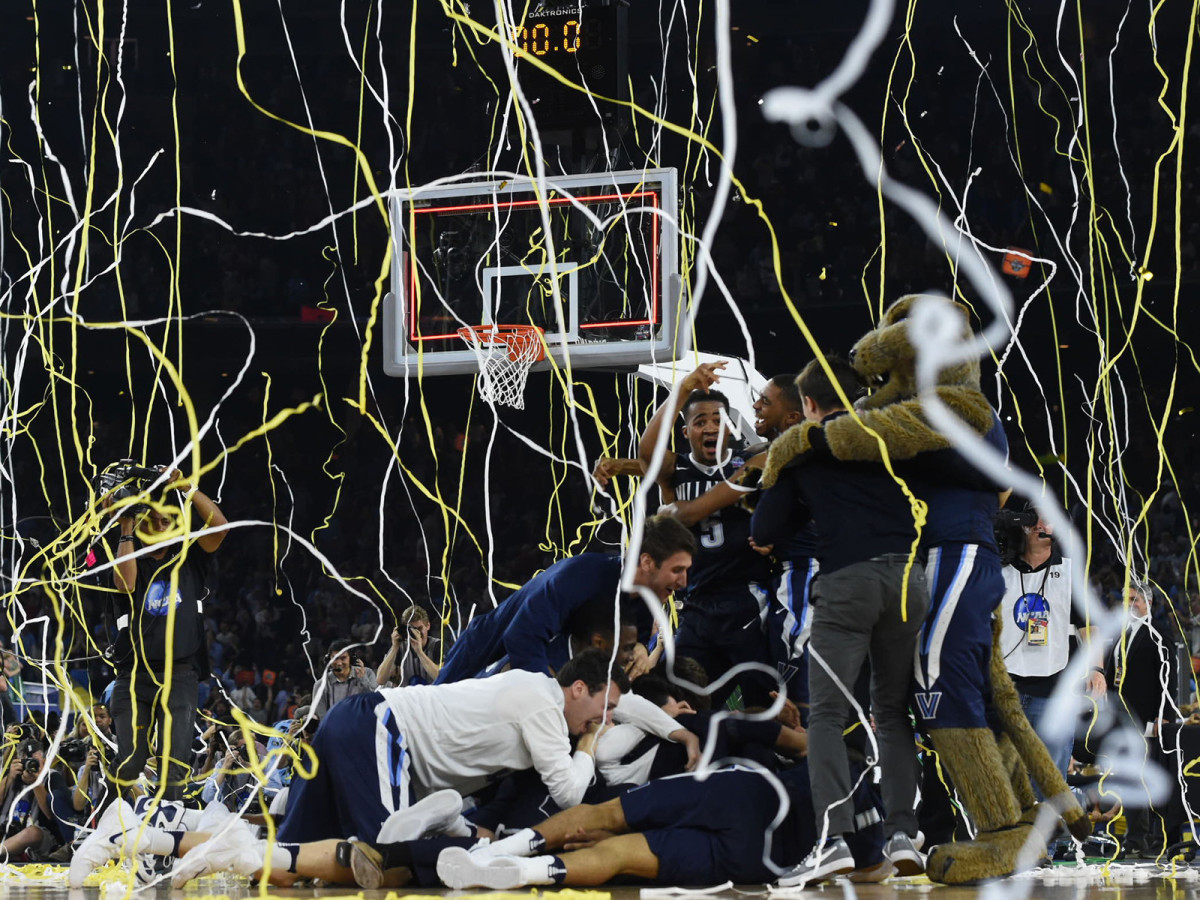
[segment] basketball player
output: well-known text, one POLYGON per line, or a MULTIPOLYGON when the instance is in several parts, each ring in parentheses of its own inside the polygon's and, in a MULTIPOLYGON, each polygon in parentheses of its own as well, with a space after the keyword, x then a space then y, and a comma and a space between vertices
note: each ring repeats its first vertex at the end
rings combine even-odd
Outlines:
MULTIPOLYGON (((688 579, 680 628, 675 638, 677 654, 697 659, 712 682, 740 662, 766 663, 768 656, 764 626, 770 568, 768 560, 750 546, 750 512, 728 505, 691 525, 699 546, 688 579)), ((746 463, 741 445, 736 443, 728 425, 728 399, 711 387, 718 381, 725 362, 703 364, 686 376, 673 396, 656 411, 640 440, 639 458, 649 471, 656 471, 660 487, 677 501, 694 501, 716 484, 726 484, 730 490, 746 493, 753 491, 728 482, 746 463), (683 433, 689 452, 678 454, 668 449, 658 470, 651 466, 662 429, 670 427, 680 412, 684 419, 683 433)), ((741 687, 746 705, 767 705, 776 680, 760 672, 746 672, 714 696, 714 702, 724 702, 736 685, 741 687)))
MULTIPOLYGON (((511 668, 550 674, 564 664, 571 655, 570 636, 582 618, 593 622, 607 613, 609 621, 616 621, 615 609, 621 595, 623 558, 615 555, 589 553, 559 561, 534 578, 492 611, 475 618, 460 636, 446 658, 435 684, 445 684, 489 673, 502 661, 511 668)), ((648 588, 662 600, 685 587, 696 544, 690 532, 668 516, 655 516, 646 521, 638 566, 634 578, 635 584, 648 588)), ((636 612, 641 608, 640 600, 627 605, 636 612)))
MULTIPOLYGON (((799 704, 803 724, 807 719, 808 678, 803 633, 810 623, 810 591, 819 568, 816 556, 816 529, 811 522, 798 522, 772 545, 761 548, 751 543, 758 552, 768 555, 773 563, 768 594, 773 600, 766 621, 770 659, 786 689, 786 696, 799 704)), ((747 468, 761 468, 765 461, 766 447, 790 427, 804 419, 801 398, 793 374, 780 374, 771 378, 754 404, 756 414, 755 432, 767 442, 748 449, 758 451, 746 461, 747 468)), ((746 494, 733 485, 721 481, 695 500, 678 500, 663 508, 686 525, 692 525, 724 508, 747 500, 746 494)))

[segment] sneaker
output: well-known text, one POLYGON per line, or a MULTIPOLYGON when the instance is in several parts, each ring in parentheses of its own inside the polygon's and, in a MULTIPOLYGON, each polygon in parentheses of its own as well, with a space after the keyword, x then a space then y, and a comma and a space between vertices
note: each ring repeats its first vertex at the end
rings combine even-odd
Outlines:
POLYGON ((383 873, 382 856, 379 851, 365 842, 356 839, 352 839, 346 842, 349 846, 349 865, 356 885, 365 890, 378 890, 382 885, 384 877, 383 873))
POLYGON ((429 833, 439 834, 454 826, 461 815, 463 803, 462 796, 451 788, 432 793, 410 806, 392 813, 382 825, 375 840, 376 843, 399 843, 417 839, 429 833))
POLYGON ((840 838, 827 841, 823 847, 814 849, 802 863, 784 872, 778 879, 777 884, 782 887, 801 887, 851 872, 855 869, 855 862, 852 854, 844 839, 840 838))
POLYGON ((203 843, 193 848, 177 861, 171 881, 174 888, 181 888, 191 880, 218 871, 230 871, 250 878, 263 868, 265 855, 265 841, 257 841, 249 826, 243 821, 235 817, 203 843))
POLYGON ((498 857, 515 857, 528 858, 546 853, 544 838, 529 828, 524 828, 509 832, 506 836, 492 840, 482 839, 470 848, 471 855, 479 862, 498 857))
POLYGON ((884 856, 892 863, 896 870, 896 874, 902 876, 912 876, 921 874, 925 872, 925 857, 919 852, 924 842, 924 835, 919 831, 914 839, 902 831, 898 831, 890 837, 883 849, 884 856))
POLYGON ((356 839, 352 839, 345 843, 349 845, 349 866, 357 886, 365 890, 402 887, 410 882, 413 876, 411 870, 406 867, 398 867, 384 870, 382 855, 379 850, 367 843, 356 839))
POLYGON ((126 850, 127 844, 133 843, 143 827, 129 803, 123 800, 115 800, 105 811, 97 823, 93 832, 77 848, 69 866, 69 887, 81 888, 86 877, 110 860, 118 858, 126 850))
POLYGON ((532 883, 547 883, 544 881, 531 881, 526 870, 528 864, 536 862, 538 858, 531 859, 508 857, 477 858, 462 847, 448 847, 439 854, 436 867, 438 877, 445 886, 454 889, 477 887, 495 890, 511 890, 532 883))
POLYGON ((221 829, 229 819, 234 818, 234 814, 221 800, 213 800, 206 805, 195 820, 195 831, 199 833, 214 833, 221 829))
POLYGON ((159 856, 146 853, 138 855, 135 861, 134 871, 137 882, 140 886, 148 886, 165 880, 166 876, 172 871, 175 858, 170 856, 159 856))

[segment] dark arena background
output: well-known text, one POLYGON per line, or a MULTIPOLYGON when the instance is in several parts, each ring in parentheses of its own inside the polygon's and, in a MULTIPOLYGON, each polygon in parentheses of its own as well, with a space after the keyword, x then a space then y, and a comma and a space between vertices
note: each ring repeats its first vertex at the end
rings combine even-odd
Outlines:
MULTIPOLYGON (((1184 747, 1162 763, 1188 823, 1200 740, 1191 735, 1200 621, 1197 248, 1200 243, 1195 61, 1198 3, 1184 0, 911 0, 905 3, 820 3, 803 0, 508 2, 320 0, 2 0, 0 13, 0 623, 8 713, 66 738, 114 678, 111 556, 117 525, 98 497, 97 476, 119 460, 176 468, 221 506, 230 528, 210 573, 202 615, 212 673, 199 689, 204 716, 257 729, 260 743, 314 691, 334 640, 350 639, 374 669, 404 609, 424 606, 443 645, 540 571, 571 555, 622 548, 631 523, 658 508, 657 493, 621 476, 604 491, 590 475, 599 457, 636 457, 638 437, 665 392, 706 353, 745 360, 762 375, 797 371, 819 354, 843 354, 905 293, 940 293, 968 305, 984 347, 982 386, 1007 431, 1012 468, 1044 479, 1077 529, 1092 603, 1119 609, 1131 573, 1153 584, 1154 615, 1182 664, 1162 726, 1184 747), (602 290, 579 278, 580 348, 649 340, 668 321, 670 350, 619 363, 560 352, 528 374, 522 410, 481 400, 473 367, 444 372, 437 347, 413 350, 399 374, 388 356, 408 327, 406 264, 419 259, 426 328, 478 325, 482 272, 553 258, 552 251, 601 253, 615 280, 602 290), (630 229, 621 245, 564 214, 551 222, 551 248, 536 212, 509 217, 518 235, 488 244, 502 212, 478 189, 479 212, 415 215, 463 183, 524 184, 642 170, 673 170, 675 192, 661 194, 663 230, 630 229), (800 89, 820 86, 861 129, 880 164, 870 167, 837 119, 810 116, 800 89), (942 216, 923 223, 886 186, 907 186, 942 216), (639 362, 676 367, 666 382, 637 377, 639 362), (662 234, 673 277, 657 281, 662 234)), ((977 890, 1017 895, 1194 892, 1190 856, 1166 867, 1089 854, 1086 863, 1051 867, 977 890)), ((65 895, 61 871, 4 865, 4 892, 65 895)), ((854 887, 866 897, 929 889, 926 880, 854 887)), ((547 287, 530 321, 552 330, 554 291, 547 287)), ((201 893, 254 893, 231 876, 201 893)), ((2 749, 7 772, 19 741, 14 732, 2 749)), ((99 887, 106 898, 126 882, 114 876, 99 887)))

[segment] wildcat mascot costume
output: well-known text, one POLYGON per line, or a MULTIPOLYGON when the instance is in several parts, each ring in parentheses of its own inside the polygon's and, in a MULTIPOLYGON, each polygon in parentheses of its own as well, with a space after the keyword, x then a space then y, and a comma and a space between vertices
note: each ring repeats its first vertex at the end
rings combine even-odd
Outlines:
MULTIPOLYGON (((976 544, 968 540, 930 548, 927 578, 931 592, 929 611, 919 639, 914 708, 944 772, 977 833, 973 840, 938 845, 928 854, 927 875, 935 882, 958 885, 1008 875, 1041 859, 1060 817, 1080 841, 1090 834, 1091 825, 1027 719, 995 643, 1000 632, 990 616, 1002 598, 1003 582, 996 586, 1000 563, 990 536, 976 544), (956 559, 980 563, 989 576, 978 581, 957 579, 956 559), (937 644, 940 664, 931 671, 928 656, 931 640, 937 644), (1028 778, 1031 773, 1047 802, 1038 805, 1028 778)), ((915 349, 909 339, 908 318, 916 301, 944 303, 946 314, 961 317, 964 338, 971 336, 965 308, 942 298, 906 296, 889 307, 878 326, 855 345, 850 362, 873 392, 858 404, 857 416, 842 416, 825 424, 806 422, 793 426, 772 445, 761 483, 769 489, 784 466, 799 464, 807 453, 825 453, 846 461, 882 461, 884 445, 891 460, 906 460, 919 453, 951 449, 949 440, 929 425, 917 395, 915 349)), ((940 370, 936 392, 942 402, 980 437, 1001 426, 979 387, 979 363, 975 359, 940 370)))

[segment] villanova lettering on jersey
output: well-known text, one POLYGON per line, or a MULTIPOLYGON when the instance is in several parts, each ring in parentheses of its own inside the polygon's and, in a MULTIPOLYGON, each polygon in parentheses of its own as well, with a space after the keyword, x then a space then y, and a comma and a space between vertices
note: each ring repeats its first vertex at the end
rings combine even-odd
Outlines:
POLYGON ((943 695, 939 690, 938 692, 919 692, 914 695, 921 717, 926 720, 936 719, 939 706, 943 695))
POLYGON ((182 599, 178 589, 172 593, 170 580, 155 580, 145 592, 144 609, 147 614, 157 616, 166 616, 170 606, 178 607, 182 599))
POLYGON ((716 484, 721 483, 724 479, 715 479, 708 481, 688 481, 675 484, 675 492, 678 499, 689 501, 696 500, 716 484))

